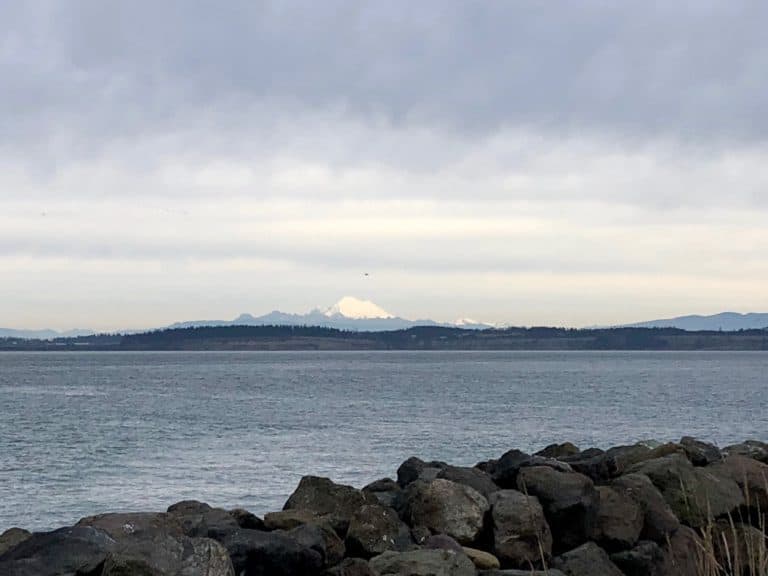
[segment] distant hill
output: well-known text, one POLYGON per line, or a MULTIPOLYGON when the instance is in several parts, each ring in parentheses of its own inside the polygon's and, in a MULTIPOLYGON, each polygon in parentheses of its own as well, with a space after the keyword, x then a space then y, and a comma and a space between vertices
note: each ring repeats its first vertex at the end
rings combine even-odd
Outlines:
POLYGON ((93 335, 95 331, 84 329, 76 329, 61 332, 49 329, 39 330, 25 330, 4 328, 0 328, 0 338, 14 338, 29 339, 50 340, 63 337, 75 337, 93 335))
POLYGON ((700 315, 691 315, 672 318, 648 321, 625 325, 629 327, 654 328, 677 328, 688 331, 728 331, 751 330, 768 328, 768 313, 748 313, 744 314, 732 312, 726 312, 708 316, 700 315))

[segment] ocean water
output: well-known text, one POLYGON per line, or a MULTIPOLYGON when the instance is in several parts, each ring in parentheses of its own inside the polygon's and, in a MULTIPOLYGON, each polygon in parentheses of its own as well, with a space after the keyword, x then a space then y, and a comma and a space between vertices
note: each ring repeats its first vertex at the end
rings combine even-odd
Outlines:
POLYGON ((533 352, 285 352, 260 353, 0 353, 0 531, 15 525, 41 530, 70 524, 86 515, 110 511, 162 510, 178 500, 192 498, 225 507, 243 507, 260 514, 280 508, 303 474, 315 474, 359 486, 384 476, 394 477, 398 464, 411 455, 465 465, 496 456, 513 447, 532 451, 553 442, 570 441, 582 447, 602 447, 648 439, 675 440, 687 433, 723 445, 749 438, 768 441, 768 353, 533 352))

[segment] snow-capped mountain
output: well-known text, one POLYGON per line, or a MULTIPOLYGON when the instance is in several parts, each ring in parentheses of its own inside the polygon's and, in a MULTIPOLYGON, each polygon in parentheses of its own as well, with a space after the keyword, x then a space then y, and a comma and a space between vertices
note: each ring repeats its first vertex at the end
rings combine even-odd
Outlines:
POLYGON ((323 314, 328 317, 341 316, 352 319, 364 319, 395 318, 395 316, 368 300, 362 300, 349 296, 345 296, 333 305, 325 310, 323 314))
POLYGON ((175 323, 168 328, 182 328, 203 326, 262 325, 322 326, 347 330, 370 331, 396 330, 419 326, 456 326, 469 329, 485 329, 493 326, 466 320, 459 324, 443 324, 427 319, 411 320, 395 316, 369 300, 364 300, 346 295, 333 305, 324 309, 319 308, 304 314, 294 314, 277 311, 273 311, 262 316, 254 316, 250 314, 242 314, 234 320, 205 320, 175 323))

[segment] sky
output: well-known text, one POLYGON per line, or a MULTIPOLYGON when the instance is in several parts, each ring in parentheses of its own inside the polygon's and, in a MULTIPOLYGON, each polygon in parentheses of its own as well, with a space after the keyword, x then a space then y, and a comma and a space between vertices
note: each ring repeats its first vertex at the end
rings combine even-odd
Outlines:
POLYGON ((400 316, 450 321, 462 317, 501 324, 578 326, 614 324, 692 313, 768 311, 768 43, 765 39, 768 3, 760 1, 466 0, 183 1, 28 0, 0 5, 0 327, 135 329, 194 319, 231 319, 241 313, 298 312, 329 306, 345 294, 367 299, 400 316))

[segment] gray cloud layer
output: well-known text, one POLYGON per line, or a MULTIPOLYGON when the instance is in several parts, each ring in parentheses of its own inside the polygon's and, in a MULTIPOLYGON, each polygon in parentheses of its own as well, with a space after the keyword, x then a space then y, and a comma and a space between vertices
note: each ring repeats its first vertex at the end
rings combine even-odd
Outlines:
POLYGON ((345 0, 275 2, 233 1, 166 2, 85 0, 65 2, 5 2, 0 9, 0 74, 12 87, 0 94, 0 105, 6 113, 2 136, 6 146, 18 137, 43 135, 61 126, 77 127, 80 133, 114 138, 166 129, 215 110, 214 121, 239 125, 237 109, 261 101, 272 114, 305 108, 333 109, 358 118, 378 118, 396 124, 421 124, 437 130, 484 133, 512 126, 570 132, 604 131, 632 138, 661 135, 689 139, 764 141, 768 133, 768 44, 764 40, 764 24, 768 19, 768 4, 760 1, 620 2, 456 1, 452 0, 372 2, 345 0))

